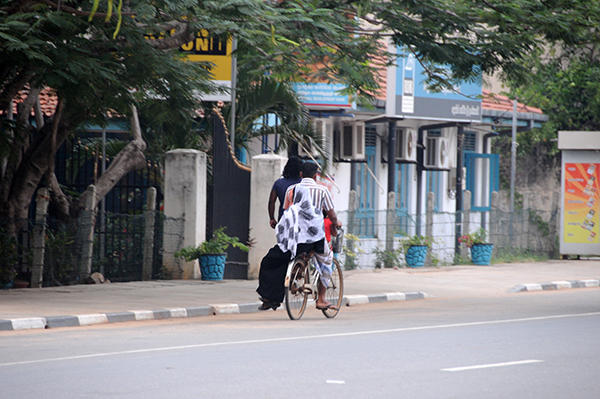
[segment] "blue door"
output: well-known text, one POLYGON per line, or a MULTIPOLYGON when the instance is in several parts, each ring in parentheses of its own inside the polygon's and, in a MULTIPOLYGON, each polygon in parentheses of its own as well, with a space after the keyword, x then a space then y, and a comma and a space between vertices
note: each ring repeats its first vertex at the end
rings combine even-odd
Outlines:
POLYGON ((359 237, 375 237, 375 219, 376 221, 375 204, 377 185, 375 180, 376 166, 375 161, 376 147, 367 142, 365 149, 366 164, 360 164, 357 170, 357 175, 356 182, 358 190, 359 201, 358 208, 355 215, 357 227, 357 232, 359 237))
POLYGON ((499 154, 483 154, 464 151, 464 163, 466 170, 466 189, 470 191, 472 195, 471 202, 471 209, 475 211, 491 211, 491 196, 493 191, 498 191, 499 187, 499 154))
POLYGON ((411 229, 411 226, 415 223, 410 223, 413 219, 410 214, 411 176, 411 164, 395 164, 396 172, 395 190, 396 198, 396 213, 395 234, 400 235, 407 235, 411 229))

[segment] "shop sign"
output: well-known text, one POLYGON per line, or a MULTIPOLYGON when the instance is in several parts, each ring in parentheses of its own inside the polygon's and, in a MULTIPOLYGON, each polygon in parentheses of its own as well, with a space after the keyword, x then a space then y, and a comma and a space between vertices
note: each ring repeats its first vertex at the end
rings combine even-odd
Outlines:
MULTIPOLYGON (((219 36, 210 34, 207 30, 201 30, 197 34, 195 39, 182 45, 178 50, 186 55, 185 59, 192 62, 203 62, 212 64, 209 68, 215 83, 221 86, 231 88, 232 70, 232 37, 228 35, 219 36)), ((210 95, 203 95, 202 98, 207 101, 230 101, 230 94, 212 94, 210 95)), ((144 36, 150 40, 159 40, 165 37, 164 33, 157 37, 149 35, 144 36)))
POLYGON ((348 95, 339 93, 346 88, 343 84, 317 83, 293 83, 292 86, 294 90, 299 96, 301 101, 305 106, 310 107, 350 108, 352 106, 348 95))
POLYGON ((435 92, 429 89, 426 83, 426 71, 411 52, 403 52, 400 48, 397 61, 396 74, 396 88, 391 88, 395 93, 395 106, 393 110, 396 115, 403 115, 424 118, 476 122, 481 121, 481 101, 480 97, 482 93, 481 81, 473 82, 464 82, 450 90, 450 89, 440 92, 435 92))

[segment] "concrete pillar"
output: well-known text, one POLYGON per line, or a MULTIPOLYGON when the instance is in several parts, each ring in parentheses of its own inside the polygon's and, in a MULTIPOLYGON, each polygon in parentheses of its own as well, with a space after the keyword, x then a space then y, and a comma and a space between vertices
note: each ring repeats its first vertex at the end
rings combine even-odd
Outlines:
MULTIPOLYGON (((395 192, 388 192, 387 200, 386 217, 386 233, 385 250, 391 252, 394 250, 394 238, 396 231, 396 199, 395 192)), ((386 267, 391 267, 395 265, 383 265, 386 267)))
MULTIPOLYGON (((269 225, 268 202, 273 183, 280 177, 288 158, 273 154, 263 154, 252 157, 252 169, 250 185, 250 211, 249 222, 250 236, 252 243, 248 255, 248 279, 257 279, 259 274, 260 264, 262 259, 266 254, 276 243, 275 232, 269 225)), ((276 201, 275 209, 276 215, 280 206, 276 201)))
MULTIPOLYGON (((433 226, 434 196, 434 192, 427 192, 426 222, 425 235, 427 237, 433 238, 433 226)), ((432 252, 433 248, 430 246, 427 252, 426 260, 425 261, 425 265, 432 265, 432 252)))
POLYGON ((30 287, 33 288, 39 288, 42 286, 43 276, 45 241, 46 222, 49 198, 48 188, 39 188, 36 198, 36 205, 35 224, 33 228, 32 245, 32 263, 30 287))
POLYGON ((156 196, 157 192, 155 187, 150 187, 147 191, 147 204, 146 209, 144 212, 144 218, 145 222, 144 226, 143 259, 142 280, 152 280, 152 275, 154 240, 155 221, 156 211, 156 196))
POLYGON ((359 200, 357 190, 350 190, 349 194, 348 213, 348 218, 347 225, 345 228, 347 233, 352 234, 357 234, 356 218, 355 218, 358 207, 359 200))
POLYGON ((529 205, 529 194, 527 193, 523 195, 523 205, 521 211, 521 222, 520 237, 519 241, 520 243, 519 248, 526 250, 533 249, 530 245, 530 229, 529 214, 530 210, 529 205))
MULTIPOLYGON (((464 205, 463 203, 463 234, 465 235, 471 233, 470 225, 471 211, 471 193, 468 189, 463 192, 464 205)), ((461 255, 464 259, 469 256, 467 248, 463 245, 461 245, 461 255)))
POLYGON ((501 246, 500 237, 498 233, 499 220, 500 216, 499 205, 499 192, 493 191, 491 199, 491 207, 489 224, 488 237, 490 243, 494 243, 494 253, 501 246))
POLYGON ((163 266, 170 278, 179 279, 195 279, 200 278, 200 273, 198 261, 186 262, 180 259, 175 259, 174 252, 184 247, 197 245, 206 240, 206 200, 207 196, 206 175, 207 158, 205 153, 196 150, 186 149, 178 149, 167 152, 165 163, 165 178, 164 211, 165 219, 163 245, 163 266))

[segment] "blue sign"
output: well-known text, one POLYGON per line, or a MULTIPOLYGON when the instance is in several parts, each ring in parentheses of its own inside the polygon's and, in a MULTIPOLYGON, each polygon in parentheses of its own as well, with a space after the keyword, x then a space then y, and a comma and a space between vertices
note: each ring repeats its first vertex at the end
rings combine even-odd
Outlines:
POLYGON ((441 92, 435 92, 429 89, 426 83, 427 73, 412 53, 404 53, 399 49, 399 53, 396 72, 396 114, 402 115, 444 120, 475 121, 481 121, 481 99, 477 97, 482 94, 481 80, 474 82, 464 82, 450 90, 447 89, 441 92))
POLYGON ((302 103, 306 106, 344 107, 349 108, 351 107, 348 95, 339 94, 340 91, 346 88, 343 84, 315 83, 293 83, 292 86, 295 91, 299 96, 302 103))

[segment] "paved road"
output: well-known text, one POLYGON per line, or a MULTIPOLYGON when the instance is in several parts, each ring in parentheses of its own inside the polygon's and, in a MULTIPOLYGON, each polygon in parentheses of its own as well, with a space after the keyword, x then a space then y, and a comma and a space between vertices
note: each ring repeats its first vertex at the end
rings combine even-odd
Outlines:
POLYGON ((40 331, 0 332, 0 364, 1 398, 108 398, 280 398, 299 395, 315 398, 566 398, 600 398, 600 347, 597 343, 600 327, 600 289, 529 293, 498 297, 435 299, 410 302, 373 304, 344 309, 337 319, 327 320, 318 312, 311 309, 300 322, 290 322, 282 311, 230 316, 219 316, 219 320, 194 319, 155 321, 40 331))

